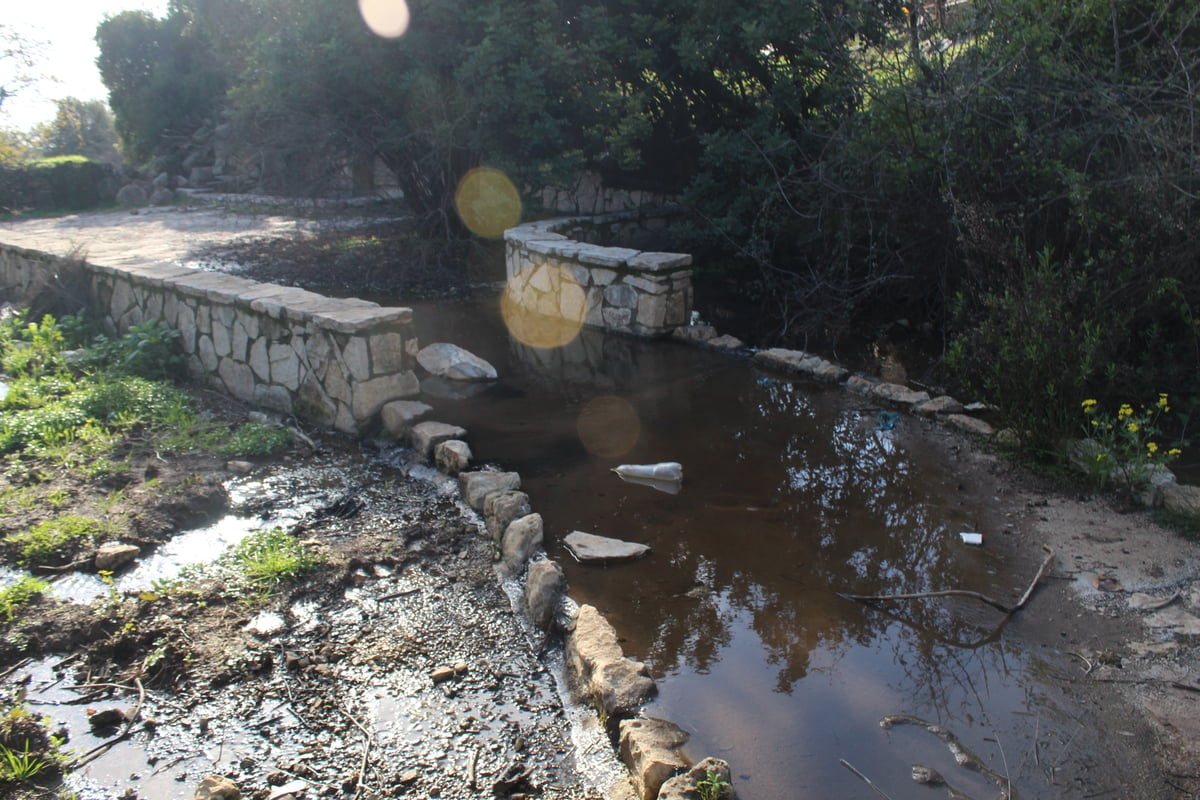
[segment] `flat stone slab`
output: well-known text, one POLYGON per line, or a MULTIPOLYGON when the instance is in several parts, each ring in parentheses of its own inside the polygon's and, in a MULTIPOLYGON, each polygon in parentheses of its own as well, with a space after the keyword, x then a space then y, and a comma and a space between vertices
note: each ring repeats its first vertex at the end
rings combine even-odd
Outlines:
POLYGON ((652 549, 647 545, 601 536, 580 531, 573 531, 564 538, 564 544, 575 558, 582 563, 607 563, 633 560, 643 557, 652 549))

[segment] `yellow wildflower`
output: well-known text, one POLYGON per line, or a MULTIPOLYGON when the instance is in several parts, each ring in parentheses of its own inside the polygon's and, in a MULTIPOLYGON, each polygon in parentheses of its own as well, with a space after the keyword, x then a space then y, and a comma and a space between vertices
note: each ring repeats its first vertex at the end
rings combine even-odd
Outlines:
POLYGON ((1157 406, 1160 410, 1165 411, 1169 410, 1168 405, 1168 393, 1159 393, 1158 397, 1157 406))
POLYGON ((1118 420, 1122 420, 1128 416, 1132 416, 1134 412, 1132 408, 1129 404, 1122 404, 1118 412, 1118 420))
POLYGON ((1081 405, 1085 413, 1091 413, 1097 405, 1097 400, 1089 398, 1082 401, 1081 405))
POLYGON ((1146 442, 1147 451, 1151 454, 1155 453, 1159 450, 1157 443, 1153 441, 1146 442))
POLYGON ((1177 456, 1181 454, 1181 449, 1177 448, 1172 448, 1168 451, 1168 455, 1173 456, 1177 456))
POLYGON ((1133 422, 1129 422, 1126 427, 1128 431, 1132 433, 1136 433, 1139 429, 1138 423, 1133 422))

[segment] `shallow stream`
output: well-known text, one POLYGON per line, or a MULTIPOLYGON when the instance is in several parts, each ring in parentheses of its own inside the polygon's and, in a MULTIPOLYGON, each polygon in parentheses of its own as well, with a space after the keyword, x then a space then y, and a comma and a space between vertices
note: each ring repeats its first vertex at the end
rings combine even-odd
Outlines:
POLYGON ((666 342, 645 342, 588 331, 563 349, 536 349, 509 338, 491 300, 472 305, 416 307, 421 342, 454 341, 495 364, 500 382, 464 392, 435 382, 426 384, 437 420, 466 427, 476 460, 519 471, 534 508, 545 517, 548 553, 564 565, 574 599, 597 606, 615 625, 629 655, 647 662, 661 692, 646 713, 670 719, 693 733, 688 754, 728 759, 743 800, 875 796, 855 768, 894 798, 929 798, 931 789, 909 779, 914 762, 936 768, 954 787, 976 798, 996 797, 1000 789, 981 774, 958 767, 947 745, 921 727, 880 728, 881 717, 904 712, 946 727, 998 774, 1010 776, 1019 797, 1071 797, 1064 772, 1115 774, 1102 732, 1083 730, 1079 708, 1037 655, 1011 643, 1022 617, 1003 629, 999 612, 972 600, 918 602, 886 612, 839 598, 836 593, 876 594, 966 588, 1015 602, 1036 572, 1041 553, 1002 557, 997 546, 1011 528, 991 485, 968 472, 963 442, 927 420, 891 413, 844 392, 760 371, 747 360, 666 342), (604 568, 575 564, 560 542, 572 529, 646 543, 653 553, 637 563, 604 568), (620 463, 682 462, 682 491, 674 495, 623 482, 610 470, 620 463), (983 547, 964 545, 961 532, 982 532, 983 547))

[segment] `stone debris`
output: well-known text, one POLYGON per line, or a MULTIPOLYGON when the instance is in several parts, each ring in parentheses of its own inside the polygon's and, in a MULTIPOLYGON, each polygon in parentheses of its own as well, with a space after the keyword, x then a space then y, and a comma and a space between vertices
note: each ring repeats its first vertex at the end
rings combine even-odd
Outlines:
POLYGON ((720 800, 738 800, 732 782, 729 764, 725 760, 708 757, 691 767, 687 772, 667 780, 662 786, 657 796, 657 800, 691 800, 698 797, 720 800))
POLYGON ((483 513, 487 530, 492 540, 497 543, 501 541, 504 531, 512 521, 531 513, 532 510, 527 493, 516 491, 502 491, 489 494, 485 497, 483 513))

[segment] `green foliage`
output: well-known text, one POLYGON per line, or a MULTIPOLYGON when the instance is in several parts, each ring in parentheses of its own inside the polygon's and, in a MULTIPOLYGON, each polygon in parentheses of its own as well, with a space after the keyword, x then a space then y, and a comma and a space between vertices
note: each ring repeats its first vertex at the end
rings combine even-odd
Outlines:
POLYGON ((38 127, 35 132, 36 145, 45 159, 39 160, 39 165, 46 159, 62 159, 75 157, 82 161, 90 159, 113 161, 118 157, 115 149, 116 133, 106 104, 98 100, 85 101, 70 97, 55 101, 56 109, 55 119, 38 127))
POLYGON ((17 583, 0 590, 0 613, 6 621, 11 623, 21 609, 28 605, 46 589, 48 584, 32 577, 24 577, 17 583))
POLYGON ((41 773, 48 766, 48 762, 36 753, 31 753, 28 749, 18 752, 0 743, 0 781, 21 782, 31 780, 41 773))
POLYGON ((291 443, 292 435, 286 428, 269 422, 251 421, 238 426, 231 432, 225 429, 215 443, 220 454, 227 458, 267 456, 286 448, 291 443))
POLYGON ((175 6, 165 19, 159 19, 144 11, 126 11, 106 18, 97 28, 96 39, 100 52, 97 63, 115 115, 115 125, 123 153, 138 162, 149 159, 165 134, 191 133, 206 118, 211 117, 223 96, 229 76, 201 34, 189 26, 187 15, 175 6))
POLYGON ((1170 411, 1168 395, 1162 392, 1152 406, 1142 406, 1137 410, 1129 403, 1121 404, 1115 415, 1105 414, 1095 399, 1085 399, 1081 405, 1085 418, 1085 439, 1077 458, 1099 489, 1115 484, 1122 493, 1130 494, 1146 485, 1157 471, 1164 469, 1181 455, 1183 442, 1163 443, 1159 420, 1162 415, 1170 411))
POLYGON ((80 547, 93 543, 110 534, 113 529, 110 524, 91 518, 78 515, 64 515, 46 521, 29 530, 11 534, 4 539, 4 544, 14 549, 17 554, 17 562, 27 567, 58 566, 69 561, 80 547))
POLYGON ((53 315, 45 315, 40 322, 29 321, 26 312, 20 311, 0 320, 0 367, 6 373, 12 375, 26 375, 35 379, 66 370, 62 356, 65 342, 64 335, 53 315))
POLYGON ((258 531, 232 548, 228 558, 244 581, 255 590, 267 595, 281 584, 299 577, 311 571, 320 563, 320 559, 306 551, 292 534, 278 528, 258 531))
POLYGON ((157 380, 165 380, 180 376, 183 364, 183 357, 179 342, 181 333, 158 320, 149 320, 132 327, 122 336, 114 340, 103 334, 97 335, 80 363, 93 368, 107 369, 157 380))
POLYGON ((962 382, 1000 410, 1002 417, 1015 428, 1024 450, 1049 456, 1060 452, 1061 439, 1076 427, 1077 399, 1104 374, 1102 324, 1094 318, 1096 293, 1087 273, 1056 262, 1049 251, 1043 251, 1014 277, 1008 288, 988 290, 970 297, 961 296, 957 308, 964 329, 946 354, 949 367, 962 382))
POLYGON ((706 776, 697 782, 697 789, 701 800, 721 800, 727 797, 732 785, 716 770, 711 769, 706 772, 706 776))

